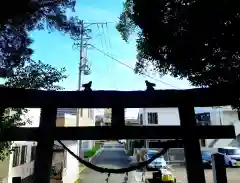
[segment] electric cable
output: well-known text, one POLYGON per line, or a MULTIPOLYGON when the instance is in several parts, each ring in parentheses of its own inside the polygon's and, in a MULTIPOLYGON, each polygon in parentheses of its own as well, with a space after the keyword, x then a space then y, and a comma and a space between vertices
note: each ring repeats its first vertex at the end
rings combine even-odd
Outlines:
MULTIPOLYGON (((103 50, 99 49, 93 45, 91 45, 94 49, 95 47, 95 49, 103 54, 108 57, 122 65, 123 65, 128 68, 134 71, 134 68, 129 65, 126 64, 117 59, 110 55, 104 52, 103 50)), ((162 82, 160 83, 173 87, 171 88, 179 89, 181 88, 178 88, 172 85, 161 80, 155 78, 147 74, 143 73, 141 74, 152 79, 158 82, 162 82)))

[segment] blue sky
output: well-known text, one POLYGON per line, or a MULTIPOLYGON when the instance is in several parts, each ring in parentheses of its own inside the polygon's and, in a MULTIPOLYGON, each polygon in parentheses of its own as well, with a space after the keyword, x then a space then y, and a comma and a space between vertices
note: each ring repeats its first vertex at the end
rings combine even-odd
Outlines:
MULTIPOLYGON (((69 13, 72 15, 78 16, 87 23, 100 22, 113 22, 104 27, 90 26, 93 32, 89 35, 93 38, 89 42, 89 43, 120 61, 132 67, 134 67, 136 60, 136 53, 135 41, 136 37, 132 36, 128 44, 123 41, 119 33, 115 28, 119 16, 122 10, 122 6, 123 0, 77 0, 76 13, 69 13)), ((73 42, 68 36, 56 31, 49 33, 46 31, 36 31, 31 33, 31 35, 35 41, 32 45, 34 52, 33 59, 39 60, 58 68, 66 67, 68 78, 61 83, 65 90, 77 90, 78 84, 78 75, 79 51, 72 48, 73 42)), ((156 83, 158 89, 172 89, 172 87, 143 76, 136 75, 133 71, 127 67, 120 64, 96 50, 97 49, 89 49, 87 55, 91 67, 92 73, 88 76, 84 76, 83 83, 90 81, 93 81, 92 89, 97 90, 145 90, 145 81, 146 79, 152 82, 156 83)), ((161 78, 150 73, 147 73, 155 78, 178 88, 190 88, 188 80, 178 80, 169 76, 165 76, 161 78)), ((127 110, 127 116, 132 117, 136 117, 136 113, 137 109, 133 109, 131 110, 127 110)))
MULTIPOLYGON (((114 22, 105 27, 90 26, 92 29, 92 39, 88 42, 99 49, 111 55, 115 58, 128 65, 134 67, 136 60, 136 55, 135 38, 137 37, 132 36, 128 45, 121 38, 115 27, 119 15, 122 9, 122 4, 123 0, 77 0, 76 12, 71 14, 78 16, 86 22, 114 22)), ((104 55, 95 49, 88 49, 88 59, 91 66, 92 74, 88 76, 84 76, 83 83, 92 80, 93 84, 92 88, 98 90, 136 90, 145 89, 145 79, 156 83, 158 89, 173 88, 160 82, 157 82, 148 78, 134 74, 134 71, 120 64, 108 57, 104 55)), ((33 58, 41 60, 45 63, 47 63, 59 68, 66 67, 68 76, 66 80, 61 83, 65 88, 67 90, 77 90, 78 75, 79 51, 72 49, 73 41, 66 35, 56 32, 49 33, 46 31, 36 31, 31 34, 35 41, 32 46, 35 51, 33 58)), ((189 83, 185 80, 179 81, 168 76, 160 78, 157 76, 153 76, 156 78, 179 88, 189 88, 189 83)))

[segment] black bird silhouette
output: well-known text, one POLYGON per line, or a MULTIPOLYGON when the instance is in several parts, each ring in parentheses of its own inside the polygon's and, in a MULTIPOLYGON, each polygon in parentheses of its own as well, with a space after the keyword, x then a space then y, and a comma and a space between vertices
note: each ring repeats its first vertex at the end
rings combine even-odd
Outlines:
POLYGON ((91 87, 92 85, 92 81, 89 82, 82 85, 83 88, 84 86, 84 91, 92 91, 91 87))
POLYGON ((147 87, 146 91, 154 91, 154 87, 157 85, 154 83, 152 83, 146 80, 145 81, 147 87))

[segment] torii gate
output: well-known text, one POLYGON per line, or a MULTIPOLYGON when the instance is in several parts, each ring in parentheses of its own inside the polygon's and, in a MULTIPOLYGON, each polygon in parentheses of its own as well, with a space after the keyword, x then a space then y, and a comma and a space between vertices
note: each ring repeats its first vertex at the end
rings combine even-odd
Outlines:
POLYGON ((224 88, 210 88, 182 90, 167 90, 145 91, 85 91, 43 91, 7 88, 1 88, 0 93, 2 97, 0 107, 2 113, 6 107, 27 108, 41 108, 40 124, 38 128, 13 128, 5 129, 1 136, 0 141, 38 141, 35 165, 35 183, 49 183, 49 179, 51 170, 52 155, 52 151, 54 140, 87 140, 120 139, 183 139, 185 153, 187 174, 189 183, 205 183, 204 171, 202 168, 202 163, 199 139, 235 138, 234 126, 196 126, 194 107, 231 105, 238 101, 238 93, 235 87, 228 87, 228 89, 224 88), (57 108, 112 108, 112 126, 94 127, 56 127, 56 118, 57 108), (125 108, 140 108, 142 107, 178 107, 180 116, 181 126, 125 126, 124 111, 125 108))

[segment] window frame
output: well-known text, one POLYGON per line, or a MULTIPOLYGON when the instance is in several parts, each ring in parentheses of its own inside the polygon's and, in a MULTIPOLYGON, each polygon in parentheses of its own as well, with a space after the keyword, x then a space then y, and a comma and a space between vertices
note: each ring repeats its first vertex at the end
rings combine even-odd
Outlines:
POLYGON ((35 160, 36 152, 36 147, 38 146, 35 145, 31 147, 31 154, 30 161, 34 161, 35 160))
POLYGON ((20 165, 21 163, 21 165, 26 163, 27 161, 27 150, 28 146, 27 145, 23 145, 21 148, 20 165))
POLYGON ((13 149, 13 156, 12 163, 12 167, 15 167, 20 165, 20 146, 15 146, 11 149, 13 149))
POLYGON ((158 123, 158 113, 156 112, 149 112, 147 113, 147 117, 148 121, 147 119, 149 125, 157 125, 158 123))

